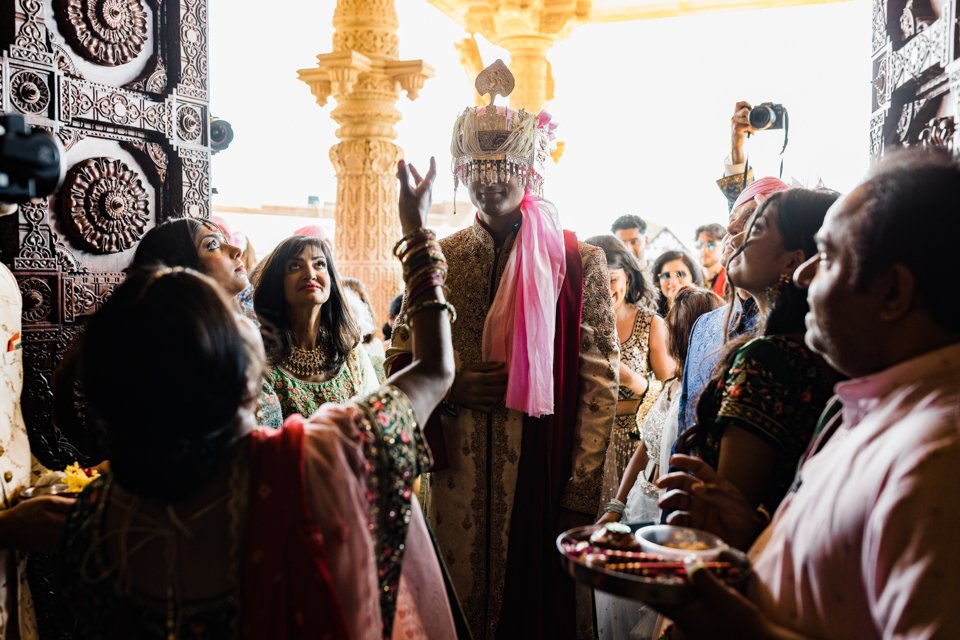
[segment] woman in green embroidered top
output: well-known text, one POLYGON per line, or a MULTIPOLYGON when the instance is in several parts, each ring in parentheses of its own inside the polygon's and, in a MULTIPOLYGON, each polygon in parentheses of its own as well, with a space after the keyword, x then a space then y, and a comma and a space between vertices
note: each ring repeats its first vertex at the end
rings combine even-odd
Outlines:
POLYGON ((375 370, 360 340, 360 330, 349 309, 329 248, 316 237, 294 236, 283 241, 264 260, 255 281, 254 308, 261 322, 274 390, 280 400, 284 418, 293 414, 310 415, 326 402, 343 403, 358 395, 369 393, 379 386, 375 370))
POLYGON ((718 372, 704 390, 697 406, 697 422, 680 437, 679 452, 693 452, 730 480, 756 506, 773 512, 789 489, 800 457, 810 441, 818 418, 829 397, 838 374, 804 345, 806 293, 792 282, 793 271, 816 252, 815 236, 829 207, 839 196, 833 192, 792 189, 772 195, 757 209, 745 231, 731 239, 738 250, 727 264, 729 281, 752 296, 758 306, 761 322, 758 338, 744 338, 728 345, 726 357, 722 357, 718 372))

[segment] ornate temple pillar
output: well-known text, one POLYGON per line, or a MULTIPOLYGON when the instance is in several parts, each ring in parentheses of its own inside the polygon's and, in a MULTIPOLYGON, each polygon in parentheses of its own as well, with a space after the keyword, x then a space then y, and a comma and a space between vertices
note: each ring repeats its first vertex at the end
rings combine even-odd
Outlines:
POLYGON ((533 113, 538 113, 554 96, 554 84, 551 65, 547 59, 547 53, 555 41, 548 36, 515 35, 502 38, 499 44, 510 52, 510 68, 516 79, 516 88, 510 97, 510 107, 517 110, 523 108, 533 113))
MULTIPOLYGON (((510 106, 515 109, 523 108, 536 113, 554 98, 554 81, 547 55, 554 43, 569 36, 575 26, 588 20, 592 7, 592 0, 544 0, 537 2, 519 2, 515 0, 488 0, 482 3, 475 3, 464 0, 428 0, 433 4, 461 23, 470 34, 480 34, 490 42, 507 50, 510 55, 510 68, 516 80, 516 87, 510 97, 510 106)), ((473 67, 486 67, 479 58, 479 52, 471 38, 457 44, 461 59, 469 74, 475 75, 473 67)))
POLYGON ((337 176, 335 256, 341 275, 356 277, 367 285, 377 319, 385 319, 390 299, 402 289, 401 268, 391 252, 394 244, 401 235, 397 214, 396 162, 402 157, 402 150, 393 142, 397 135, 395 126, 402 116, 396 106, 401 88, 410 99, 415 99, 425 80, 433 75, 433 70, 421 60, 399 61, 398 18, 393 0, 338 0, 334 14, 333 52, 317 56, 318 66, 298 71, 299 78, 309 85, 319 105, 324 106, 331 95, 338 103, 330 116, 340 125, 336 132, 340 142, 330 149, 330 158, 337 176))

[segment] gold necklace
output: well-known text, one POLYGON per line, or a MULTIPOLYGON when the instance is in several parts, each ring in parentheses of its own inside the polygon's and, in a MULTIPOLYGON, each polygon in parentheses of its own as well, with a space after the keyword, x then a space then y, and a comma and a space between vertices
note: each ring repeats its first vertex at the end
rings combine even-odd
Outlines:
POLYGON ((324 350, 320 347, 315 347, 311 349, 302 349, 296 346, 292 346, 290 352, 283 361, 283 366, 289 371, 299 378, 309 377, 318 375, 324 372, 324 350))

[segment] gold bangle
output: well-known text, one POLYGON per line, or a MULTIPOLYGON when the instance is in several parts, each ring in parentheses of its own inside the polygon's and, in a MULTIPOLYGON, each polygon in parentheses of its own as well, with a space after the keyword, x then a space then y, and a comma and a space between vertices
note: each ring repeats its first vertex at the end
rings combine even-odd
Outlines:
POLYGON ((622 516, 624 515, 626 504, 623 502, 614 498, 606 504, 605 508, 605 512, 612 512, 622 516))
POLYGON ((770 513, 761 503, 756 509, 758 513, 763 519, 765 523, 769 524, 772 518, 770 513))
POLYGON ((449 312, 451 324, 455 323, 457 318, 457 313, 455 307, 450 303, 445 301, 435 300, 428 300, 415 304, 406 311, 403 323, 407 324, 414 315, 420 312, 432 309, 445 310, 449 312))
POLYGON ((435 240, 435 233, 432 231, 423 227, 420 227, 403 236, 394 246, 393 253, 396 257, 400 257, 401 247, 410 240, 420 236, 426 236, 431 240, 435 240))

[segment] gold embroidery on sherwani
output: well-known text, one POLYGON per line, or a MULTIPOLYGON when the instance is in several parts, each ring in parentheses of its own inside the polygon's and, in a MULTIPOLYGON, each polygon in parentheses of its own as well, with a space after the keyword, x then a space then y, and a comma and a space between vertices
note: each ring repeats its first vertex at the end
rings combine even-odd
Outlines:
POLYGON ((619 377, 619 345, 609 288, 609 281, 604 253, 601 249, 580 242, 580 247, 584 268, 584 285, 581 330, 580 379, 580 398, 572 464, 573 476, 568 484, 561 503, 562 507, 588 514, 594 514, 601 489, 605 453, 609 442, 616 406, 619 377))
POLYGON ((723 193, 728 202, 728 208, 732 210, 733 204, 737 199, 745 187, 754 181, 754 176, 753 169, 749 168, 745 181, 744 176, 742 172, 737 174, 722 177, 715 182, 723 193))
MULTIPOLYGON (((490 415, 459 407, 455 415, 440 411, 449 469, 429 474, 423 478, 424 510, 433 528, 474 639, 493 638, 499 618, 504 588, 509 532, 520 459, 523 414, 500 407, 490 415)), ((581 349, 581 391, 585 394, 578 409, 577 432, 572 466, 577 469, 564 497, 564 506, 591 513, 600 490, 600 475, 616 403, 618 350, 607 281, 606 264, 602 251, 580 243, 585 273, 584 309, 580 332, 590 341, 589 349, 581 349), (606 309, 590 309, 597 304, 606 309)), ((513 234, 498 253, 489 234, 477 223, 440 241, 449 265, 447 281, 450 302, 459 310, 452 335, 457 369, 482 361, 481 344, 484 321, 513 245, 513 234)), ((410 350, 409 329, 398 325, 387 362, 410 350)))

